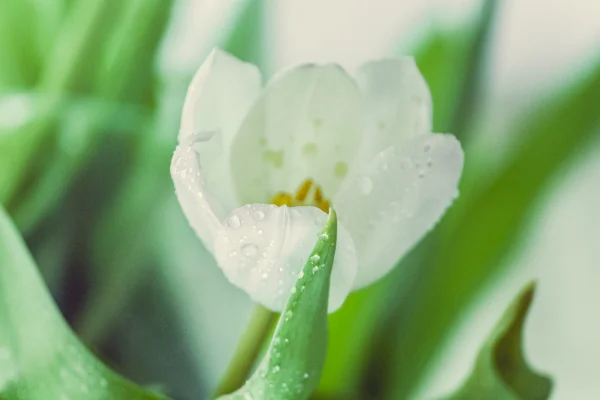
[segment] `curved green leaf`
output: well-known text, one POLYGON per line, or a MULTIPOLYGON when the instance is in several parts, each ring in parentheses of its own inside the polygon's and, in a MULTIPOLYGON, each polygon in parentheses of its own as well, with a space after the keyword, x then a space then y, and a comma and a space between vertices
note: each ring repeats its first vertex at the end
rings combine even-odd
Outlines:
POLYGON ((327 343, 327 307, 331 273, 337 241, 337 217, 335 211, 331 209, 326 223, 309 258, 298 277, 296 284, 281 315, 266 355, 254 374, 240 390, 231 395, 221 397, 220 400, 298 400, 307 399, 317 386, 324 365, 327 343))
POLYGON ((151 400, 165 397, 144 390, 116 374, 96 359, 76 337, 65 322, 47 290, 25 245, 4 210, 0 207, 0 398, 8 400, 42 400, 67 398, 93 400, 116 399, 151 400))
POLYGON ((456 392, 445 399, 450 400, 477 400, 481 399, 500 400, 547 400, 553 387, 551 379, 532 370, 527 363, 522 352, 522 332, 525 320, 534 296, 535 285, 531 283, 525 288, 507 309, 479 353, 472 374, 456 392))

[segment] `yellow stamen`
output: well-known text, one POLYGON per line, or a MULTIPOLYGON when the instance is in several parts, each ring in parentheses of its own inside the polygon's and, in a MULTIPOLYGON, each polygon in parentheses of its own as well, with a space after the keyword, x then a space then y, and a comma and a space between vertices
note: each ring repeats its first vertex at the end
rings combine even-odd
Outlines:
POLYGON ((313 184, 313 183, 312 179, 306 179, 300 186, 296 193, 295 197, 295 201, 296 200, 300 202, 304 202, 313 184))
POLYGON ((279 206, 285 205, 290 207, 295 206, 314 206, 322 210, 326 213, 329 213, 330 201, 324 198, 322 190, 319 185, 315 185, 313 179, 305 179, 299 187, 294 196, 285 192, 280 192, 275 195, 270 203, 279 206), (312 200, 307 200, 313 188, 312 200))
POLYGON ((292 206, 292 198, 290 194, 282 192, 276 194, 271 203, 278 206, 284 206, 282 205, 292 206))
POLYGON ((319 203, 323 201, 323 195, 320 186, 317 185, 315 190, 314 199, 315 203, 319 204, 319 203))
POLYGON ((328 200, 321 200, 318 204, 317 202, 317 207, 319 208, 326 213, 329 213, 330 203, 328 200))

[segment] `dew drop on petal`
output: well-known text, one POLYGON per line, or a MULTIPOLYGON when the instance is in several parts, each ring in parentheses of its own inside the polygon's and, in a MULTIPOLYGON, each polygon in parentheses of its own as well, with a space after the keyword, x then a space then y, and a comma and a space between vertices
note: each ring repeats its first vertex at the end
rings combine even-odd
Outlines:
POLYGON ((241 247, 242 254, 247 257, 255 257, 258 253, 258 249, 256 245, 252 244, 246 244, 241 247))
POLYGON ((228 226, 231 228, 236 229, 240 227, 241 226, 241 222, 240 218, 236 215, 232 215, 229 219, 228 222, 228 226))
POLYGON ((265 213, 262 211, 258 210, 254 212, 254 219, 257 221, 262 221, 265 217, 265 213))

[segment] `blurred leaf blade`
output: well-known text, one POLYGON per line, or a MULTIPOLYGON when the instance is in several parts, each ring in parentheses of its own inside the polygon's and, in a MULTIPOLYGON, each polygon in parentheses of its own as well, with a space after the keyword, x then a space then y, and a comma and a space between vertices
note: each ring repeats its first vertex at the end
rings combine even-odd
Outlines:
POLYGON ((265 357, 254 374, 242 388, 233 394, 219 398, 221 400, 244 400, 250 398, 269 400, 300 400, 307 399, 318 384, 324 363, 327 346, 327 315, 330 280, 337 241, 337 217, 334 210, 330 209, 329 216, 313 250, 302 270, 282 313, 265 357))
POLYGON ((6 172, 0 176, 0 202, 10 209, 18 202, 18 193, 27 180, 35 173, 31 161, 36 155, 41 156, 38 161, 48 156, 45 152, 40 153, 45 143, 52 139, 56 110, 60 108, 60 101, 63 96, 83 81, 82 71, 87 71, 93 64, 94 56, 92 43, 98 40, 102 32, 101 26, 114 5, 113 1, 92 0, 85 2, 77 2, 66 18, 54 44, 52 51, 42 69, 36 89, 47 95, 34 121, 11 134, 0 137, 0 169, 6 172))
POLYGON ((552 392, 552 383, 551 379, 532 370, 527 363, 523 354, 523 330, 526 317, 534 297, 535 285, 532 283, 525 287, 504 313, 480 351, 471 375, 457 391, 444 399, 451 400, 487 399, 508 400, 547 400, 552 392))
MULTIPOLYGON (((58 131, 56 145, 50 148, 51 152, 50 160, 25 193, 20 194, 23 199, 13 212, 21 229, 30 229, 54 207, 65 194, 70 185, 86 162, 97 148, 101 139, 118 143, 123 130, 115 129, 116 124, 112 122, 129 116, 132 121, 142 123, 153 110, 149 107, 154 101, 153 93, 155 85, 155 55, 170 16, 172 2, 167 0, 150 2, 126 2, 126 12, 114 35, 114 43, 110 42, 102 58, 102 66, 99 70, 94 92, 84 106, 75 107, 67 100, 60 101, 61 107, 55 111, 59 120, 55 127, 58 131)), ((124 133, 128 136, 134 136, 134 140, 139 141, 142 134, 131 135, 130 131, 146 131, 150 124, 144 123, 124 133)))
MULTIPOLYGON (((438 132, 452 131, 459 138, 466 133, 455 129, 465 129, 469 124, 468 117, 461 110, 473 106, 479 99, 481 92, 480 84, 488 51, 485 45, 490 41, 498 5, 496 0, 487 0, 482 3, 481 13, 475 19, 457 31, 445 31, 435 30, 415 51, 416 61, 431 90, 434 104, 434 130, 438 132)), ((381 323, 383 315, 389 315, 391 309, 385 303, 390 301, 390 293, 405 293, 410 285, 410 281, 404 272, 394 272, 391 276, 372 286, 350 295, 341 310, 330 316, 330 334, 332 338, 329 352, 319 391, 322 396, 348 396, 355 392, 361 383, 360 375, 364 372, 374 327, 381 323)), ((420 255, 411 254, 397 267, 409 270, 406 264, 420 262, 420 255)))
POLYGON ((146 391, 117 375, 102 364, 79 342, 62 317, 49 294, 25 245, 4 210, 0 208, 0 300, 0 394, 8 399, 31 400, 67 397, 74 398, 101 399, 164 399, 159 395, 146 391))
POLYGON ((523 138, 496 177, 484 177, 485 182, 468 179, 478 167, 466 157, 465 180, 461 192, 469 194, 459 198, 447 220, 443 221, 436 250, 421 268, 426 271, 407 296, 412 300, 396 316, 405 322, 410 315, 410 327, 399 327, 401 332, 398 336, 394 376, 400 377, 393 382, 392 396, 406 396, 415 386, 442 339, 453 325, 455 319, 488 279, 508 265, 501 263, 513 249, 530 218, 534 205, 548 189, 553 179, 584 150, 585 146, 599 133, 600 117, 595 106, 600 103, 600 64, 597 64, 588 76, 560 95, 551 106, 546 106, 518 128, 517 137, 523 138))
POLYGON ((415 51, 416 61, 432 92, 434 108, 434 132, 451 132, 461 139, 467 136, 470 119, 479 97, 489 51, 489 44, 492 38, 493 29, 499 5, 497 0, 486 0, 481 2, 481 9, 477 18, 456 30, 449 30, 436 28, 427 39, 415 51))

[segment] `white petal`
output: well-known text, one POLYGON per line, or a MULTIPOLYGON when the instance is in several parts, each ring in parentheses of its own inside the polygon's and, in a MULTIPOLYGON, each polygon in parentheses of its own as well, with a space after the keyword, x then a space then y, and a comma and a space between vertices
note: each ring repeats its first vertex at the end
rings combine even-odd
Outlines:
POLYGON ((186 139, 183 143, 177 146, 171 162, 171 174, 175 187, 178 200, 189 223, 209 251, 213 252, 213 243, 217 233, 222 227, 221 220, 228 214, 219 200, 209 192, 205 186, 199 162, 199 155, 192 147, 193 139, 186 139))
MULTIPOLYGON (((232 283, 246 291, 253 300, 275 311, 281 311, 302 269, 317 241, 327 216, 323 211, 314 207, 281 207, 263 204, 254 204, 238 208, 227 219, 223 229, 215 241, 215 256, 219 265, 232 283)), ((344 227, 339 223, 337 249, 332 272, 329 305, 330 312, 339 308, 351 290, 356 274, 357 261, 353 241, 344 227)))
POLYGON ((205 170, 204 176, 206 187, 232 208, 240 204, 232 187, 229 157, 231 142, 248 111, 260 93, 261 87, 261 78, 259 70, 253 65, 239 60, 225 52, 215 49, 196 73, 189 87, 183 107, 179 137, 180 142, 197 133, 208 131, 215 131, 214 137, 209 141, 201 144, 198 148, 205 170))
POLYGON ((251 109, 233 143, 232 156, 234 179, 240 197, 244 203, 258 203, 267 202, 279 191, 293 192, 306 178, 314 178, 323 188, 326 196, 333 196, 344 177, 349 163, 354 159, 362 134, 362 122, 360 98, 355 82, 339 67, 334 65, 319 66, 305 65, 284 72, 269 83, 260 98, 251 109))
POLYGON ((463 165, 463 153, 459 143, 452 135, 432 134, 424 134, 413 137, 398 148, 391 147, 380 153, 361 174, 346 183, 334 200, 339 219, 349 231, 355 243, 359 262, 359 269, 354 288, 366 286, 389 272, 405 253, 409 250, 436 224, 458 193, 458 184, 463 165))
POLYGON ((361 160, 368 162, 379 152, 391 146, 396 146, 401 142, 418 134, 432 132, 432 101, 429 89, 412 56, 398 59, 387 59, 369 62, 361 66, 356 74, 356 80, 361 92, 365 117, 364 127, 365 131, 364 142, 361 148, 361 160))

